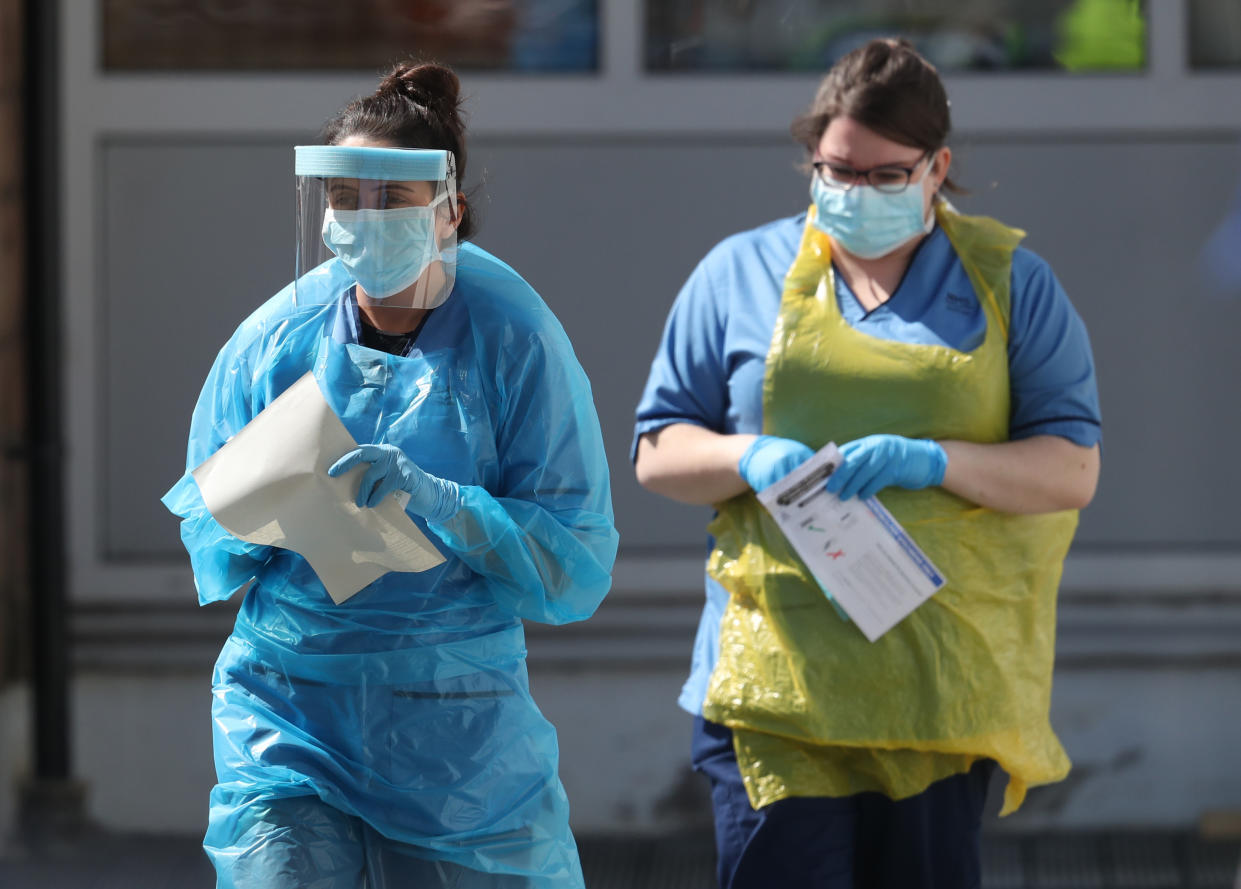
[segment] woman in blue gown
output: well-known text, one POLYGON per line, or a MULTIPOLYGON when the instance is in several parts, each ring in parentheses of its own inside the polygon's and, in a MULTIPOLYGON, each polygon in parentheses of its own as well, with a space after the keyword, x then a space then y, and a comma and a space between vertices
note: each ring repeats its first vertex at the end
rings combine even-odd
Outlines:
POLYGON ((205 844, 223 887, 580 887, 583 880, 557 769, 556 734, 529 695, 522 619, 559 623, 589 618, 608 589, 617 544, 603 444, 588 381, 555 317, 528 284, 503 262, 468 243, 473 219, 456 183, 467 162, 456 76, 441 65, 399 65, 371 96, 357 99, 326 125, 321 145, 297 149, 300 199, 305 232, 296 280, 243 321, 215 361, 193 415, 185 475, 163 499, 181 519, 201 604, 244 593, 235 628, 215 665, 213 720, 217 775, 205 844), (404 510, 445 559, 423 572, 389 572, 337 605, 302 554, 246 542, 225 531, 208 510, 191 472, 308 371, 359 447, 328 470, 334 476, 363 465, 356 505, 367 509, 394 492, 408 498, 404 510), (311 269, 312 242, 334 253, 311 269))

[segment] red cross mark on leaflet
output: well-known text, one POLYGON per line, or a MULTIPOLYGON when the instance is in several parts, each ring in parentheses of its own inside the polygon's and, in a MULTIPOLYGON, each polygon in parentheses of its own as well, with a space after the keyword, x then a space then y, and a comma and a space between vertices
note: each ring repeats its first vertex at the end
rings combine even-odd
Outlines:
POLYGON ((838 550, 833 552, 826 552, 826 555, 833 560, 843 557, 845 553, 843 550, 838 550))

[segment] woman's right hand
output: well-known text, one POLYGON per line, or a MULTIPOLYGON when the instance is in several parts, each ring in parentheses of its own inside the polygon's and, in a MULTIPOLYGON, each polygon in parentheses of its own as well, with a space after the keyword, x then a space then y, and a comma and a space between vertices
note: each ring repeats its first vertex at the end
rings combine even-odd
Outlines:
POLYGON ((813 456, 814 452, 806 445, 794 440, 768 435, 761 435, 753 441, 741 457, 738 466, 738 472, 755 493, 759 492, 778 481, 813 456))
POLYGON ((338 477, 358 465, 368 465, 359 485, 356 497, 357 508, 374 508, 395 491, 404 491, 410 497, 406 508, 430 521, 445 522, 461 508, 461 496, 458 484, 424 472, 396 446, 389 444, 361 445, 341 457, 326 472, 331 477, 338 477))

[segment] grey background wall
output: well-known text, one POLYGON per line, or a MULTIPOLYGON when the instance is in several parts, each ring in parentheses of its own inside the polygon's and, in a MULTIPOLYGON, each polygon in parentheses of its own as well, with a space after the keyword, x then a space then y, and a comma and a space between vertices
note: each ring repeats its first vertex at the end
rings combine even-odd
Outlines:
MULTIPOLYGON (((1151 64, 1133 77, 981 76, 950 78, 965 211, 991 214, 1029 230, 1028 245, 1049 259, 1091 329, 1105 416, 1104 476, 1066 569, 1053 714, 1076 768, 1069 783, 1036 794, 1012 825, 1189 824, 1211 809, 1241 809, 1241 521, 1234 507, 1241 472, 1228 443, 1238 439, 1241 299, 1210 298, 1196 280, 1195 255, 1241 179, 1241 73, 1193 74, 1186 66, 1184 3, 1151 0, 1151 64)), ((180 472, 189 412, 215 351, 243 316, 290 277, 293 259, 292 145, 309 138, 325 115, 372 84, 370 76, 104 76, 96 63, 94 4, 62 1, 62 207, 66 382, 60 395, 69 439, 68 544, 73 602, 75 767, 90 785, 90 811, 105 825, 144 830, 200 831, 211 777, 208 706, 211 661, 230 624, 230 605, 198 610, 172 518, 156 502, 180 472)), ((707 811, 702 788, 685 764, 689 721, 672 704, 686 667, 701 590, 703 510, 675 506, 638 489, 628 464, 631 416, 668 307, 692 266, 720 237, 803 208, 806 189, 784 127, 814 92, 814 77, 656 78, 640 72, 636 4, 605 3, 605 70, 591 78, 466 77, 474 133, 468 180, 477 185, 484 224, 477 240, 520 270, 555 308, 591 377, 608 445, 622 545, 614 592, 593 620, 575 627, 530 630, 534 694, 560 729, 564 778, 580 830, 651 830, 700 824, 707 811)), ((18 741, 0 738, 0 765, 20 772, 28 755, 18 741)), ((20 688, 0 702, 6 714, 21 714, 20 688)))

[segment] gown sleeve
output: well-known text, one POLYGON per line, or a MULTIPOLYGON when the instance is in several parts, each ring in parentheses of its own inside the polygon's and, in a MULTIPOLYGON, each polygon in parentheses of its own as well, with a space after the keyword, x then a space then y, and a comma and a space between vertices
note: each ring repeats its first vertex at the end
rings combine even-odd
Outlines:
POLYGON ((226 600, 247 585, 271 553, 272 547, 247 543, 233 536, 215 521, 206 506, 191 472, 252 420, 247 363, 235 337, 220 352, 205 383, 193 413, 184 476, 161 498, 166 507, 181 518, 181 537, 190 557, 200 604, 226 600))
POLYGON ((428 522, 428 528, 487 583, 499 604, 521 618, 555 624, 585 619, 593 613, 609 589, 618 540, 613 521, 608 470, 599 423, 588 379, 560 329, 533 330, 520 342, 506 342, 497 365, 499 482, 494 493, 478 485, 462 485, 463 508, 446 522, 428 522))

